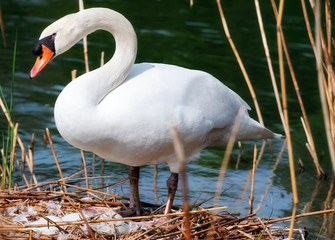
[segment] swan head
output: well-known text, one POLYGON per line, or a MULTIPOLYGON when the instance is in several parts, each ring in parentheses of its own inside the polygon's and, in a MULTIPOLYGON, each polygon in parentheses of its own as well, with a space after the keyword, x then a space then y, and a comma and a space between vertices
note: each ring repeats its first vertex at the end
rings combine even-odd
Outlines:
POLYGON ((82 37, 88 33, 82 29, 78 23, 80 20, 82 14, 79 11, 78 13, 70 14, 60 19, 53 23, 43 30, 41 34, 39 39, 33 48, 33 54, 37 56, 36 61, 30 73, 30 78, 34 78, 47 64, 49 62, 57 56, 68 50, 70 48, 82 38, 82 37))

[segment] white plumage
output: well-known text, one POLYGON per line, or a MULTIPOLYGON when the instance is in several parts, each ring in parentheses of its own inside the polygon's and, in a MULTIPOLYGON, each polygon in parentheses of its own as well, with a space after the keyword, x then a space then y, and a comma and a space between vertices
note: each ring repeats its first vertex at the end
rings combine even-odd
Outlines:
MULTIPOLYGON (((64 17, 47 27, 42 33, 40 39, 44 39, 53 36, 54 52, 53 57, 67 50, 82 38, 95 30, 102 29, 108 31, 115 37, 116 49, 113 58, 102 67, 79 77, 67 85, 58 97, 55 107, 55 119, 57 128, 64 139, 77 148, 93 152, 105 159, 112 161, 126 164, 134 167, 163 162, 167 162, 172 173, 179 173, 179 163, 175 156, 171 131, 171 127, 177 127, 185 148, 185 152, 188 159, 193 159, 204 147, 216 145, 223 145, 227 143, 238 112, 241 107, 245 108, 236 140, 252 140, 281 137, 265 128, 250 117, 247 112, 250 108, 238 95, 208 73, 165 64, 149 63, 134 64, 137 47, 136 36, 131 24, 120 14, 112 10, 101 8, 92 8, 64 17)), ((34 71, 34 67, 30 75, 35 76, 40 69, 34 71)))

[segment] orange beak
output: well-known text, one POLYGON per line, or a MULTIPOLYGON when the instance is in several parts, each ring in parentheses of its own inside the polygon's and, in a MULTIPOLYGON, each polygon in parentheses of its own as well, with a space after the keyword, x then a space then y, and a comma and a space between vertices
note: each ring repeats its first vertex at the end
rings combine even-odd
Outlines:
POLYGON ((52 58, 54 56, 54 52, 44 45, 42 43, 42 54, 38 56, 34 65, 30 73, 30 77, 31 79, 35 77, 46 65, 52 58))

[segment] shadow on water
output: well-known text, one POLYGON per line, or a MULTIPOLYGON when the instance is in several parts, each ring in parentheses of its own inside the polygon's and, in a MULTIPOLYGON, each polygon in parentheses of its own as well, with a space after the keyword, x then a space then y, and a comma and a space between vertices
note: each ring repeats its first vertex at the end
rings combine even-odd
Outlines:
MULTIPOLYGON (((50 148, 43 148, 43 134, 46 127, 50 129, 60 163, 65 177, 81 169, 80 151, 73 148, 60 137, 56 129, 53 117, 53 105, 59 93, 71 78, 71 70, 77 69, 80 76, 85 70, 81 42, 68 52, 58 57, 43 71, 37 79, 29 80, 28 74, 35 60, 31 50, 41 31, 52 22, 61 17, 78 9, 77 1, 33 1, 11 0, 2 2, 2 8, 8 45, 6 49, 0 45, 0 80, 6 94, 10 89, 12 50, 16 28, 18 33, 18 41, 13 116, 20 124, 19 132, 25 143, 28 143, 32 133, 36 133, 35 154, 35 174, 40 182, 57 179, 58 173, 50 148)), ((212 74, 237 93, 252 106, 251 97, 223 31, 215 1, 198 1, 191 9, 186 1, 104 1, 92 0, 85 2, 85 8, 98 6, 111 8, 122 13, 132 22, 138 36, 138 51, 137 62, 163 62, 206 71, 212 74)), ((266 126, 276 132, 283 132, 275 102, 253 3, 239 0, 223 2, 223 6, 232 36, 254 85, 266 126)), ((309 42, 300 6, 292 1, 286 5, 283 22, 285 36, 299 83, 322 165, 329 175, 331 170, 324 130, 317 85, 314 58, 309 42)), ((279 217, 291 215, 292 199, 287 153, 285 150, 276 169, 272 172, 276 159, 273 155, 278 155, 285 140, 272 141, 272 149, 266 144, 263 157, 256 170, 255 189, 255 206, 260 205, 261 209, 258 216, 266 216, 279 217)), ((329 179, 319 182, 310 156, 305 146, 306 138, 299 119, 301 114, 292 84, 288 82, 289 107, 295 159, 301 158, 307 170, 300 173, 296 167, 299 196, 298 213, 335 207, 334 187, 329 179)), ((229 211, 238 211, 246 215, 248 211, 248 198, 250 194, 250 172, 252 167, 253 145, 257 143, 259 149, 263 142, 243 143, 242 153, 236 145, 230 161, 223 186, 226 191, 221 196, 221 204, 229 206, 229 211)), ((216 183, 225 147, 204 149, 199 160, 190 163, 187 168, 188 172, 190 203, 197 200, 200 202, 213 196, 216 190, 216 183)), ((169 175, 169 170, 166 164, 159 164, 158 168, 157 189, 157 200, 153 191, 153 166, 142 167, 140 191, 144 201, 161 203, 166 200, 167 194, 165 182, 169 175)), ((114 49, 114 40, 106 33, 100 31, 88 37, 88 50, 91 70, 100 65, 100 51, 106 51, 106 60, 112 56, 114 49)), ((328 237, 333 236, 335 225, 329 221, 331 217, 322 215, 297 220, 296 226, 301 227, 306 226, 312 235, 317 236, 320 229, 324 229, 322 234, 328 237)), ((262 3, 262 12, 275 71, 278 69, 276 51, 276 27, 270 3, 262 3)), ((105 175, 113 175, 104 184, 127 178, 127 171, 124 165, 105 161, 105 175)), ((7 123, 0 112, 0 131, 6 131, 7 123)), ((120 194, 128 194, 127 184, 121 188, 117 187, 114 191, 120 194)), ((95 174, 100 173, 100 161, 96 160, 95 174)), ((176 203, 181 205, 181 190, 177 194, 176 203)), ((202 205, 206 207, 213 205, 212 199, 202 205)), ((249 114, 256 119, 256 113, 253 109, 249 114)), ((20 180, 18 172, 15 176, 20 180)))

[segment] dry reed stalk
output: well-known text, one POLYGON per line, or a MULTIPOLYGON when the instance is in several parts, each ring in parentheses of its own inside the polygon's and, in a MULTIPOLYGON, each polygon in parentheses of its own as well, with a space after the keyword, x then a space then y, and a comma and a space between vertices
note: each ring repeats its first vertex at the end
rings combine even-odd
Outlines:
POLYGON ((5 32, 4 23, 2 15, 2 11, 1 6, 0 4, 0 26, 3 40, 3 44, 5 48, 7 46, 5 32))
POLYGON ((331 15, 331 5, 330 0, 326 0, 325 3, 325 11, 326 27, 326 31, 327 45, 327 49, 329 56, 332 56, 332 45, 331 47, 332 39, 332 35, 331 26, 332 28, 331 20, 332 16, 331 15))
POLYGON ((71 79, 74 80, 75 79, 77 74, 77 70, 75 69, 71 71, 71 79))
POLYGON ((28 187, 29 185, 29 183, 24 173, 23 169, 20 165, 18 158, 15 156, 16 162, 21 172, 21 176, 22 178, 25 182, 28 187))
MULTIPOLYGON (((318 80, 319 88, 319 92, 324 92, 320 94, 321 101, 326 131, 328 145, 332 163, 333 167, 333 174, 335 171, 335 110, 335 106, 334 102, 335 94, 335 76, 331 55, 328 50, 330 43, 326 44, 324 36, 320 24, 316 24, 316 28, 315 28, 320 39, 320 53, 323 49, 324 58, 327 68, 326 68, 328 75, 328 84, 326 81, 323 71, 318 71, 322 80, 318 80), (327 119, 328 110, 330 115, 327 119), (320 86, 322 81, 324 86, 320 86), (327 102, 328 106, 324 106, 327 102)), ((304 15, 306 26, 311 43, 313 48, 317 63, 318 63, 318 53, 316 49, 316 44, 314 40, 308 17, 304 0, 301 0, 302 7, 304 15)), ((319 16, 321 12, 317 13, 315 5, 310 2, 314 15, 319 14, 319 16)), ((326 7, 326 16, 330 16, 330 8, 326 7)), ((326 24, 326 27, 329 27, 329 24, 326 24)), ((327 3, 330 4, 330 1, 327 3)), ((329 30, 326 31, 329 32, 329 30)), ((322 70, 322 68, 319 69, 322 70)))
POLYGON ((254 103, 258 118, 259 122, 264 126, 264 122, 261 113, 257 99, 256 95, 248 75, 242 61, 240 57, 233 41, 230 35, 229 29, 225 18, 223 12, 220 0, 217 0, 217 4, 221 19, 224 30, 224 31, 237 60, 238 63, 246 82, 252 97, 254 103))
MULTIPOLYGON (((100 163, 101 167, 101 171, 100 175, 103 176, 104 174, 104 170, 105 166, 104 163, 104 159, 101 159, 100 163)), ((104 186, 104 178, 101 178, 101 186, 104 186)))
POLYGON ((94 240, 96 239, 95 237, 92 229, 88 223, 88 222, 85 216, 82 211, 82 209, 78 207, 74 204, 73 204, 71 199, 68 197, 66 197, 66 198, 73 208, 75 208, 79 213, 81 217, 84 221, 86 227, 88 231, 90 236, 92 237, 90 238, 94 240))
POLYGON ((158 172, 158 168, 156 163, 154 166, 154 172, 153 181, 154 179, 153 187, 155 199, 155 202, 159 201, 158 200, 158 195, 157 191, 158 192, 157 184, 158 172))
MULTIPOLYGON (((295 216, 295 218, 299 218, 312 216, 324 214, 334 213, 335 211, 335 209, 327 209, 329 210, 325 210, 312 212, 300 214, 295 216)), ((273 223, 289 221, 292 219, 292 216, 288 216, 290 217, 286 217, 274 219, 268 220, 269 225, 271 223, 273 223)))
MULTIPOLYGON (((327 51, 322 52, 322 48, 321 44, 323 43, 322 39, 321 20, 321 9, 320 2, 321 1, 317 0, 315 8, 315 32, 316 48, 317 56, 316 61, 317 65, 318 79, 319 91, 321 102, 324 121, 326 131, 327 141, 333 168, 333 174, 335 174, 335 139, 332 138, 331 125, 331 120, 329 114, 329 110, 333 119, 331 108, 332 110, 332 104, 327 103, 325 93, 327 90, 323 84, 322 73, 323 72, 322 67, 322 53, 324 53, 324 58, 326 62, 330 60, 326 58, 327 51), (328 110, 327 105, 329 108, 328 110)), ((329 70, 327 74, 330 74, 329 70)), ((335 82, 335 78, 334 76, 334 80, 335 82)))
POLYGON ((284 126, 285 122, 284 119, 283 110, 281 104, 279 93, 276 81, 274 72, 270 55, 270 53, 267 41, 262 18, 258 0, 255 0, 256 11, 259 25, 262 39, 263 45, 265 52, 267 62, 271 80, 276 101, 278 110, 283 126, 284 126))
MULTIPOLYGON (((4 170, 0 164, 0 170, 2 175, 5 174, 5 170, 7 172, 6 177, 5 181, 6 180, 8 182, 9 182, 8 175, 9 177, 9 172, 8 167, 5 169, 4 170)), ((1 155, 4 160, 5 158, 3 149, 0 149, 1 155)))
POLYGON ((180 171, 182 179, 183 205, 184 215, 185 227, 185 231, 186 231, 184 235, 187 240, 190 240, 191 238, 190 226, 189 213, 188 215, 189 209, 188 197, 187 180, 185 166, 185 159, 184 148, 178 132, 176 127, 171 128, 171 130, 173 138, 173 144, 176 155, 180 163, 180 171))
POLYGON ((255 171, 256 166, 257 152, 257 146, 255 143, 254 147, 253 164, 252 175, 251 192, 249 202, 249 214, 252 214, 253 212, 253 205, 254 197, 253 195, 254 191, 254 187, 255 171))
MULTIPOLYGON (((250 176, 252 179, 253 170, 251 169, 248 173, 246 180, 244 184, 241 188, 242 189, 237 199, 241 199, 245 198, 242 196, 245 195, 248 190, 248 188, 250 181, 250 176)), ((255 168, 256 170, 264 152, 266 144, 266 143, 265 139, 262 144, 261 150, 258 152, 260 152, 257 158, 256 157, 255 168)))
MULTIPOLYGON (((326 40, 321 27, 318 29, 320 32, 321 49, 322 49, 324 55, 325 65, 326 63, 326 68, 328 75, 330 75, 332 80, 335 80, 335 74, 334 67, 332 64, 332 59, 331 55, 328 54, 328 46, 332 43, 328 43, 327 45, 326 40)), ((313 11, 313 12, 315 16, 317 11, 316 4, 314 8, 311 2, 309 3, 311 4, 313 11)), ((328 11, 326 10, 330 11, 326 6, 325 10, 328 11)), ((321 16, 321 10, 318 14, 321 16)), ((327 32, 330 31, 332 30, 327 30, 327 32)), ((320 23, 321 21, 321 17, 320 18, 320 23)), ((330 13, 329 11, 329 15, 330 15, 330 13)), ((334 87, 333 90, 335 90, 334 87)), ((327 23, 326 26, 327 28, 327 23)), ((317 25, 316 28, 317 29, 317 25)), ((330 5, 330 2, 329 3, 330 5)), ((327 22, 327 19, 326 20, 327 22)))
MULTIPOLYGON (((127 217, 121 218, 114 218, 102 219, 90 220, 86 222, 90 223, 110 222, 117 221, 130 221, 148 219, 160 218, 169 217, 183 216, 185 212, 175 212, 177 213, 161 214, 142 216, 127 217)), ((27 230, 27 228, 48 227, 56 226, 53 224, 27 224, 23 225, 0 225, 0 231, 15 230, 27 230)), ((227 208, 228 207, 220 207, 218 208, 213 208, 197 210, 189 211, 189 214, 195 214, 207 212, 213 212, 223 210, 227 208)), ((84 224, 86 223, 82 220, 78 221, 71 221, 57 222, 58 227, 59 226, 70 225, 79 225, 84 224)))
MULTIPOLYGON (((92 159, 91 166, 92 172, 91 176, 94 177, 95 175, 95 166, 96 154, 93 153, 92 155, 92 159)), ((91 180, 90 186, 93 187, 93 177, 91 180)))
MULTIPOLYGON (((59 173, 59 174, 62 180, 64 178, 62 172, 58 159, 56 155, 55 148, 54 150, 53 142, 51 138, 50 133, 48 128, 46 128, 46 132, 48 139, 48 140, 50 144, 51 149, 56 163, 59 173)), ((65 188, 64 186, 64 191, 67 192, 66 186, 65 188)))
POLYGON ((262 220, 258 217, 257 219, 258 219, 261 224, 263 228, 267 233, 271 239, 271 240, 275 240, 274 239, 272 235, 267 227, 267 224, 265 225, 262 220))
MULTIPOLYGON (((307 148, 309 149, 311 155, 319 177, 319 178, 326 175, 319 163, 313 138, 312 133, 308 119, 304 105, 302 100, 298 83, 295 74, 293 67, 288 50, 282 28, 279 29, 281 35, 284 52, 286 57, 291 76, 296 93, 301 111, 302 113, 305 125, 305 132, 308 140, 308 144, 307 148)), ((276 20, 278 17, 278 13, 276 5, 274 1, 275 0, 271 0, 272 5, 274 13, 276 20)))
POLYGON ((310 212, 310 210, 313 204, 316 197, 318 196, 321 184, 324 183, 319 179, 318 179, 313 190, 311 194, 310 199, 304 206, 302 209, 305 211, 303 212, 310 212))
MULTIPOLYGON (((328 206, 332 206, 330 207, 335 208, 335 201, 333 200, 332 199, 334 195, 334 191, 335 179, 333 179, 331 183, 330 188, 328 191, 327 197, 324 203, 324 209, 328 208, 326 207, 328 206)), ((328 232, 328 236, 334 236, 334 232, 335 230, 333 225, 334 223, 334 216, 335 216, 334 212, 324 217, 322 226, 326 226, 327 220, 328 220, 329 227, 327 229, 326 227, 326 232, 328 232)))
POLYGON ((8 184, 9 184, 9 188, 11 188, 12 184, 12 178, 11 180, 12 175, 12 173, 11 175, 13 169, 14 163, 15 153, 17 140, 18 130, 18 123, 16 123, 14 129, 13 145, 12 146, 10 158, 10 176, 9 174, 10 178, 8 184))
POLYGON ((85 177, 86 188, 88 189, 89 187, 88 178, 87 167, 85 155, 83 150, 80 150, 82 160, 83 166, 85 177))
MULTIPOLYGON (((118 184, 123 184, 129 181, 127 180, 129 179, 124 179, 126 180, 121 180, 117 182, 109 184, 110 185, 107 185, 95 188, 91 188, 89 189, 95 190, 99 190, 113 186, 120 185, 118 184)), ((83 191, 78 191, 75 193, 79 194, 83 192, 86 192, 86 190, 81 190, 83 191)), ((91 178, 92 180, 95 178, 91 178)))
MULTIPOLYGON (((265 149, 267 141, 265 140, 263 140, 262 145, 259 152, 256 162, 256 166, 258 166, 259 163, 263 156, 265 149)), ((269 141, 268 139, 269 143, 271 143, 270 140, 269 141)), ((268 145, 271 146, 271 145, 272 144, 268 145)))
POLYGON ((227 168, 231 153, 235 140, 241 121, 242 114, 244 113, 245 109, 244 107, 240 107, 240 108, 236 117, 235 120, 228 142, 224 156, 221 166, 219 175, 217 183, 216 193, 215 196, 214 205, 216 208, 219 204, 221 192, 222 190, 223 182, 225 174, 227 168))
MULTIPOLYGON (((25 163, 26 161, 28 168, 29 169, 31 178, 34 184, 36 185, 38 184, 37 179, 34 173, 34 163, 32 158, 31 149, 29 150, 28 148, 28 154, 25 154, 26 159, 25 163)), ((22 162, 22 167, 24 166, 24 162, 22 162)), ((19 141, 19 136, 18 138, 18 143, 19 141)))
POLYGON ((118 195, 112 194, 107 193, 99 191, 93 189, 85 188, 81 187, 68 184, 61 182, 59 182, 59 184, 64 186, 71 187, 77 189, 83 190, 87 192, 97 193, 100 194, 111 197, 120 199, 124 199, 126 200, 129 198, 125 198, 118 195))
MULTIPOLYGON (((79 171, 75 173, 70 176, 63 178, 61 178, 57 180, 45 182, 31 186, 25 186, 21 187, 25 189, 21 190, 24 192, 26 191, 30 191, 40 187, 44 187, 43 186, 55 184, 60 185, 59 182, 61 182, 71 180, 78 180, 76 179, 70 179, 73 177, 83 172, 81 171, 79 171)), ((79 179, 81 180, 80 177, 79 179)))
POLYGON ((284 4, 284 0, 280 0, 277 21, 277 33, 278 55, 279 60, 280 78, 282 94, 282 102, 284 114, 285 124, 285 132, 287 140, 290 171, 292 189, 293 197, 293 202, 292 219, 290 227, 289 235, 289 239, 292 239, 293 232, 296 213, 298 201, 298 198, 296 182, 294 166, 294 159, 293 152, 291 135, 289 127, 289 122, 287 104, 286 86, 284 68, 283 52, 282 43, 281 33, 280 32, 283 13, 284 4))
MULTIPOLYGON (((250 170, 247 176, 245 183, 241 188, 242 190, 239 195, 239 196, 243 196, 247 191, 247 187, 248 187, 250 181, 250 177, 252 174, 252 170, 250 170)), ((256 169, 264 153, 265 149, 265 148, 267 141, 264 140, 260 149, 256 162, 256 167, 255 167, 256 169)), ((235 167, 235 169, 238 169, 239 161, 240 163, 241 153, 242 151, 240 147, 240 151, 238 155, 237 160, 235 167)), ((237 197, 237 199, 241 199, 244 197, 237 197)), ((238 143, 240 143, 239 141, 238 143)))
POLYGON ((103 50, 101 53, 100 66, 103 66, 104 64, 104 57, 105 53, 103 50))
MULTIPOLYGON (((17 136, 17 140, 21 149, 22 164, 23 168, 26 161, 30 161, 29 157, 26 153, 26 151, 23 143, 19 135, 17 136)), ((1 97, 0 99, 0 106, 7 120, 10 125, 10 127, 14 128, 14 125, 11 119, 3 101, 1 97)), ((30 172, 33 174, 33 171, 30 172)), ((35 179, 36 181, 36 177, 34 177, 35 179)))
POLYGON ((313 50, 315 56, 317 55, 316 52, 316 50, 314 38, 312 32, 311 26, 309 20, 306 7, 305 0, 301 0, 301 2, 304 18, 306 26, 307 31, 313 50))
POLYGON ((267 181, 268 183, 265 189, 263 194, 260 198, 257 208, 255 211, 255 213, 257 213, 261 210, 261 206, 263 203, 264 199, 268 192, 269 187, 271 186, 272 181, 269 179, 271 179, 273 174, 277 168, 277 167, 279 164, 281 158, 286 146, 287 140, 286 138, 285 140, 280 151, 278 155, 275 163, 268 177, 267 176, 267 181))
MULTIPOLYGON (((85 179, 86 187, 89 188, 88 178, 87 167, 86 161, 85 154, 83 150, 80 150, 81 157, 83 166, 84 173, 85 175, 85 179)), ((76 78, 77 70, 75 69, 71 71, 71 75, 72 81, 76 78)))
MULTIPOLYGON (((326 210, 330 204, 333 199, 332 199, 334 195, 335 179, 332 179, 332 180, 329 187, 328 191, 327 196, 323 204, 323 209, 326 210)), ((323 225, 325 226, 326 222, 324 219, 323 225)))
MULTIPOLYGON (((315 58, 317 58, 317 54, 316 49, 315 42, 310 24, 308 17, 308 16, 305 3, 304 0, 301 0, 302 7, 303 11, 304 18, 306 26, 306 27, 311 44, 313 48, 313 53, 314 51, 315 58)), ((331 99, 332 99, 331 95, 332 94, 327 91, 325 91, 328 104, 328 106, 331 106, 331 99)), ((326 79, 324 75, 324 72, 322 72, 322 76, 325 87, 325 89, 328 89, 328 85, 326 81, 326 79)), ((330 107, 330 110, 333 114, 334 112, 334 108, 330 107)), ((314 8, 313 6, 313 10, 314 12, 314 8)))
MULTIPOLYGON (((89 72, 88 54, 87 42, 87 38, 86 35, 83 39, 83 44, 84 54, 85 64, 85 68, 86 72, 89 72)), ((84 5, 83 0, 79 0, 79 9, 81 12, 84 8, 84 5)))
MULTIPOLYGON (((175 217, 156 226, 151 228, 139 235, 132 239, 134 240, 139 239, 143 236, 147 235, 148 233, 161 227, 164 225, 168 224, 181 218, 182 217, 175 217)), ((149 239, 151 238, 147 238, 145 239, 149 239)))

